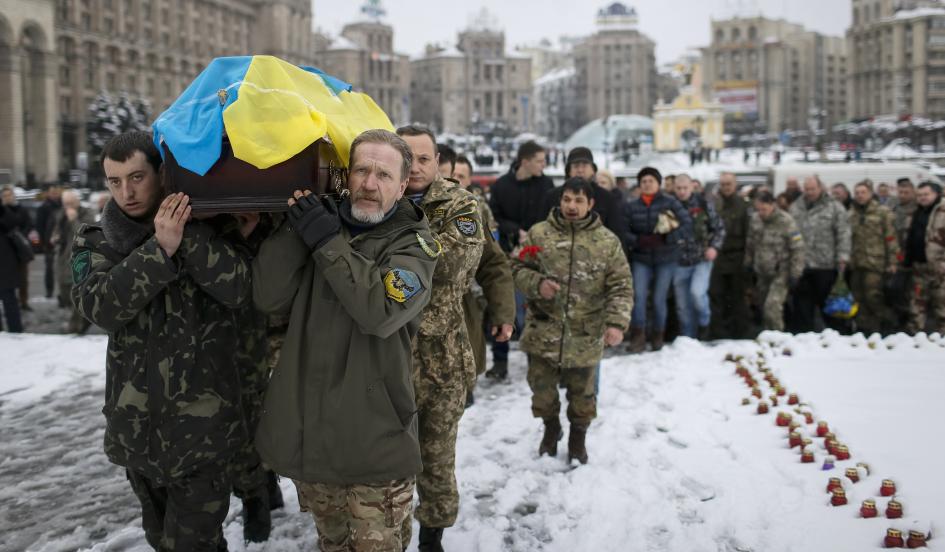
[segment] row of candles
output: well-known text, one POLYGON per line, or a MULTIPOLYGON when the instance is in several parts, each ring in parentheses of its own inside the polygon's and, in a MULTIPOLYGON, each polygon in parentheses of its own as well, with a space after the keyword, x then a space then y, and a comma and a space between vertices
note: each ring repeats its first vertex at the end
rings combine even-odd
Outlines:
MULTIPOLYGON (((804 424, 811 425, 815 423, 813 412, 804 408, 797 393, 789 393, 765 363, 763 353, 759 351, 757 365, 759 372, 772 391, 766 401, 758 381, 747 365, 745 357, 728 354, 724 360, 736 363, 736 373, 750 389, 753 397, 759 400, 755 411, 760 415, 768 415, 771 407, 783 403, 794 408, 794 412, 803 418, 804 424)), ((800 463, 815 463, 812 439, 802 434, 801 425, 790 412, 780 411, 774 421, 777 426, 787 428, 789 449, 800 448, 800 463)), ((824 471, 834 469, 836 461, 851 460, 849 448, 838 440, 826 421, 819 421, 816 426, 815 435, 822 440, 827 454, 822 467, 824 471)), ((928 537, 923 531, 909 530, 907 539, 903 537, 903 532, 896 528, 888 528, 884 541, 886 548, 925 548, 928 537)), ((879 497, 892 497, 886 506, 885 517, 892 520, 901 519, 903 515, 903 504, 895 498, 896 484, 892 479, 884 479, 879 489, 879 497)), ((847 505, 848 501, 842 478, 830 477, 826 490, 831 496, 830 504, 836 507, 847 505)), ((854 467, 845 468, 844 475, 852 484, 858 483, 871 472, 867 464, 860 462, 854 467)), ((865 519, 879 517, 876 499, 866 499, 861 503, 860 516, 865 519)), ((751 405, 753 399, 746 397, 741 401, 744 406, 751 405)), ((790 350, 785 350, 784 355, 790 355, 790 350)))

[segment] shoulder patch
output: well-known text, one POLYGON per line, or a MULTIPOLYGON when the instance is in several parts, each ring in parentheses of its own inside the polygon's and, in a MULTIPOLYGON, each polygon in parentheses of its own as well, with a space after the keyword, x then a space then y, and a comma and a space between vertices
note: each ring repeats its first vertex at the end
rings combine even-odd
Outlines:
POLYGON ((384 280, 387 296, 391 299, 400 303, 404 303, 421 291, 423 287, 418 276, 412 271, 400 269, 392 269, 385 275, 384 280))
POLYGON ((422 236, 418 233, 416 233, 416 237, 422 250, 430 257, 435 259, 439 256, 442 250, 442 246, 439 241, 434 238, 433 241, 436 247, 435 251, 422 236))
POLYGON ((470 237, 475 235, 478 230, 478 224, 473 218, 466 216, 460 216, 453 220, 461 234, 470 237))
POLYGON ((72 276, 73 284, 77 285, 83 282, 88 276, 91 270, 91 250, 87 249, 80 249, 73 255, 72 264, 72 276))
POLYGON ((794 241, 797 241, 802 239, 802 234, 798 231, 794 231, 789 234, 790 239, 794 241))

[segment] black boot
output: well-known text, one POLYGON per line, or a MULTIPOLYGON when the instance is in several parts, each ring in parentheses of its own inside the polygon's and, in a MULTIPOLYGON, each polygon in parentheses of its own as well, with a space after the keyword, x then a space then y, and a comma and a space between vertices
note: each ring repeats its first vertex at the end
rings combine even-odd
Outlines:
POLYGON ((699 341, 705 342, 710 340, 710 334, 708 326, 700 326, 698 329, 697 337, 699 341))
POLYGON ((569 452, 569 463, 573 460, 577 460, 582 464, 587 464, 588 460, 588 455, 585 444, 585 438, 588 427, 572 424, 570 429, 568 446, 569 452))
POLYGON ((268 493, 263 494, 249 498, 243 500, 243 510, 244 540, 248 543, 258 543, 267 541, 270 535, 271 525, 270 507, 268 493))
POLYGON ((468 408, 474 404, 475 398, 474 400, 474 395, 472 391, 467 391, 465 406, 465 408, 468 408))
POLYGON ((503 381, 507 379, 507 361, 495 361, 492 368, 488 370, 485 374, 487 378, 493 379, 497 381, 503 381))
POLYGON ((284 507, 284 502, 282 492, 278 481, 278 477, 273 471, 267 471, 267 479, 268 477, 267 485, 270 510, 276 510, 284 507))
POLYGON ((543 437, 540 444, 539 451, 539 457, 546 454, 553 457, 557 456, 557 445, 563 434, 562 427, 558 417, 550 418, 544 419, 545 428, 543 437))
POLYGON ((419 533, 419 541, 418 552, 444 552, 441 542, 444 529, 442 528, 430 528, 421 526, 419 533))

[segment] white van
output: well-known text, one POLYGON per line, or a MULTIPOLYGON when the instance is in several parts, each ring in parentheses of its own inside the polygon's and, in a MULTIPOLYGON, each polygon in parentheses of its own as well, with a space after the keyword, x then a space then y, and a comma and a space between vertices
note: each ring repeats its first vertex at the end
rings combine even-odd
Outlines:
POLYGON ((827 188, 837 183, 844 183, 851 191, 856 183, 869 179, 876 185, 886 183, 893 187, 899 178, 908 178, 915 184, 926 180, 941 183, 940 179, 927 168, 917 163, 903 162, 890 162, 888 163, 786 163, 773 166, 769 172, 768 182, 776 196, 785 190, 788 178, 795 177, 802 186, 804 178, 813 175, 818 176, 827 188))

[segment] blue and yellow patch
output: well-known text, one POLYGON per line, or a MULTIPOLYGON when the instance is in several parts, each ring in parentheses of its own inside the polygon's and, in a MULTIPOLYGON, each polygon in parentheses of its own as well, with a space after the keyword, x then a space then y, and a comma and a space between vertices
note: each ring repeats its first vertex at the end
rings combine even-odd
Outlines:
POLYGON ((404 303, 421 291, 423 287, 417 275, 409 270, 397 269, 392 269, 385 275, 384 280, 387 296, 391 299, 400 303, 404 303))
POLYGON ((790 234, 790 239, 793 241, 798 241, 802 239, 802 236, 800 232, 794 232, 790 234))
POLYGON ((462 235, 469 237, 476 235, 478 228, 478 224, 473 218, 465 216, 459 216, 453 221, 462 235))
POLYGON ((72 276, 73 284, 76 285, 81 284, 89 275, 91 268, 91 251, 88 249, 82 249, 73 254, 72 265, 72 276))

